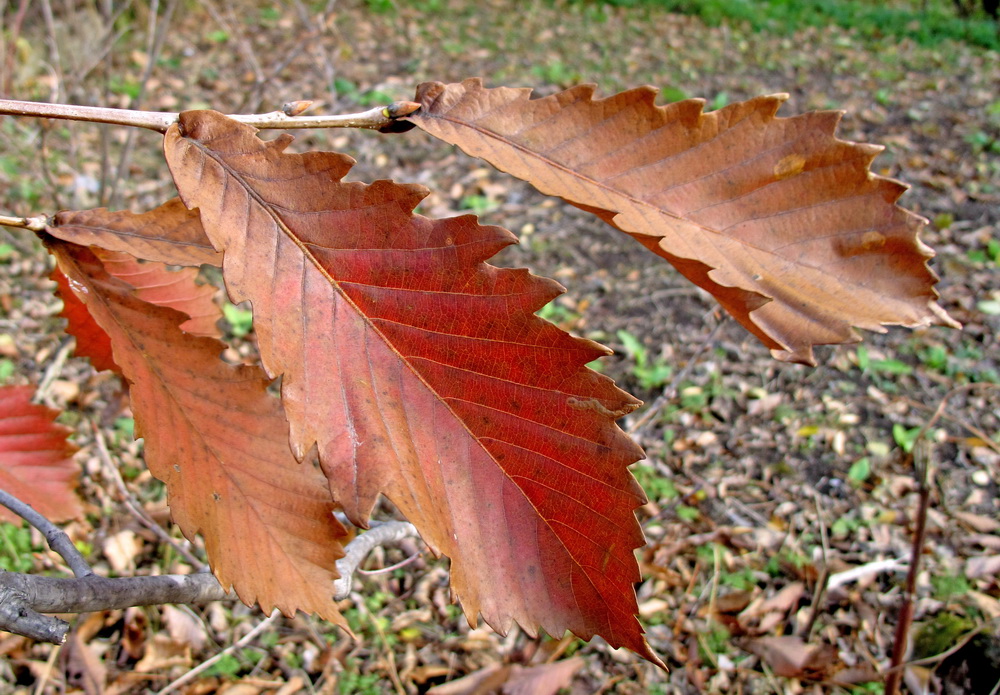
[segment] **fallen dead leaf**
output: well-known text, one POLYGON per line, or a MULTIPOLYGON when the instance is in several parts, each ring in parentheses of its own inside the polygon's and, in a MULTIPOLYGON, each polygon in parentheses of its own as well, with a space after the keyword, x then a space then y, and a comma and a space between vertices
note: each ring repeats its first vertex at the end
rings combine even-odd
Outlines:
POLYGON ((990 517, 963 511, 955 511, 954 515, 956 519, 972 528, 975 532, 988 534, 1000 531, 1000 520, 990 517))
POLYGON ((74 630, 68 640, 63 654, 65 659, 65 671, 67 683, 73 686, 81 688, 86 695, 99 695, 104 692, 107 676, 107 671, 102 660, 85 641, 78 630, 74 630))
POLYGON ((262 689, 256 685, 241 682, 241 683, 228 684, 218 690, 218 695, 259 695, 262 689))
POLYGON ((135 671, 142 673, 148 673, 176 666, 190 667, 192 661, 190 644, 177 642, 165 635, 156 634, 147 645, 146 652, 142 659, 135 665, 135 671))
POLYGON ((136 660, 141 659, 145 646, 148 621, 144 609, 139 607, 130 607, 125 610, 124 617, 124 623, 121 641, 122 648, 129 657, 136 660))
POLYGON ((141 553, 143 542, 132 530, 125 529, 108 537, 103 546, 103 552, 115 572, 133 574, 135 567, 134 559, 141 553))
POLYGON ((583 659, 575 657, 569 659, 525 668, 515 667, 512 672, 507 682, 502 689, 503 695, 555 695, 560 689, 569 687, 574 675, 585 663, 583 659))
POLYGON ((755 639, 748 644, 748 650, 760 656, 773 670, 778 676, 808 680, 829 680, 831 676, 843 666, 839 660, 836 649, 829 645, 807 643, 797 636, 775 636, 755 639))
POLYGON ((175 642, 189 644, 194 652, 202 649, 207 641, 208 635, 203 624, 188 612, 170 605, 165 605, 162 610, 163 618, 170 636, 175 642))
POLYGON ((494 692, 506 682, 511 668, 509 665, 491 664, 466 676, 432 688, 427 691, 428 695, 485 695, 494 692))
POLYGON ((978 608, 991 619, 995 620, 1000 618, 1000 600, 978 591, 969 591, 967 596, 973 600, 978 608))
POLYGON ((980 556, 969 558, 966 563, 965 568, 965 575, 969 578, 976 578, 1000 575, 1000 555, 994 555, 990 556, 980 556))

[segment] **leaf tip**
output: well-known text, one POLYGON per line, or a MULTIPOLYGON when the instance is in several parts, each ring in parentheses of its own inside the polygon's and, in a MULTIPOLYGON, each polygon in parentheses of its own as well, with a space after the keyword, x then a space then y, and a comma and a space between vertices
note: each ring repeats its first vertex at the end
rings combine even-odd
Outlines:
POLYGON ((814 354, 812 345, 807 345, 794 349, 772 348, 769 352, 775 360, 783 362, 796 363, 815 368, 818 364, 814 354))

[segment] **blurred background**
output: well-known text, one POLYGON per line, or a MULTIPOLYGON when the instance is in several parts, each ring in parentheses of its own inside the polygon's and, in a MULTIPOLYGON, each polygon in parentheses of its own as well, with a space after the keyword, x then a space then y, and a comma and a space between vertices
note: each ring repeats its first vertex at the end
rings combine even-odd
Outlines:
MULTIPOLYGON (((782 116, 818 109, 844 110, 838 137, 886 146, 872 170, 913 186, 899 203, 930 220, 921 238, 936 250, 942 306, 965 327, 867 334, 860 345, 820 349, 817 369, 781 363, 667 265, 603 223, 416 131, 393 135, 347 130, 298 131, 292 150, 335 149, 358 160, 348 178, 422 183, 430 190, 418 211, 433 218, 470 212, 513 231, 522 241, 492 261, 556 278, 568 290, 539 313, 567 330, 615 349, 598 367, 651 406, 621 423, 646 448, 648 459, 633 468, 651 501, 638 512, 650 544, 640 554, 639 612, 651 643, 672 669, 666 674, 630 654, 561 634, 531 639, 516 628, 506 637, 469 625, 449 600, 447 566, 414 542, 376 552, 364 566, 372 571, 420 554, 403 568, 359 578, 356 595, 341 604, 357 639, 312 618, 278 619, 258 637, 176 687, 176 680, 249 632, 264 616, 243 606, 155 607, 80 616, 70 643, 60 649, 0 633, 0 692, 356 693, 696 693, 880 693, 900 601, 916 505, 912 450, 917 433, 947 394, 950 398, 928 434, 932 508, 916 607, 909 692, 987 692, 1000 677, 1000 502, 1000 397, 995 389, 968 386, 1000 383, 1000 33, 991 2, 816 0, 654 0, 513 2, 497 0, 351 0, 260 2, 241 0, 24 0, 0 3, 0 97, 162 111, 210 108, 226 113, 265 112, 299 99, 314 100, 310 114, 347 113, 411 97, 418 83, 481 76, 488 85, 529 86, 542 96, 581 82, 596 82, 604 95, 645 84, 659 88, 661 102, 701 97, 708 111, 761 94, 789 93, 782 116)), ((45 397, 75 431, 88 516, 66 528, 100 570, 127 575, 186 571, 179 548, 198 554, 169 523, 162 486, 146 472, 118 382, 70 354, 43 249, 26 232, 0 230, 0 382, 35 384, 60 360, 45 397), (117 487, 99 449, 106 440, 125 487, 117 487), (149 530, 150 519, 174 535, 176 548, 149 530)), ((4 117, 0 119, 0 214, 33 215, 103 206, 145 211, 175 195, 156 133, 83 123, 4 117)), ((0 568, 53 573, 58 561, 35 533, 7 524, 0 527, 0 568)), ((220 294, 234 359, 252 359, 252 315, 220 294)))

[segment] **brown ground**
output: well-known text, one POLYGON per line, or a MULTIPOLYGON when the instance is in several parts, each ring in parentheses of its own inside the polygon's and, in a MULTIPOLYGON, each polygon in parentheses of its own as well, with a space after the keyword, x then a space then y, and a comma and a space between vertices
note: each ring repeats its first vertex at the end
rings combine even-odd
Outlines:
MULTIPOLYGON (((881 692, 877 686, 842 687, 784 678, 804 671, 785 663, 801 650, 771 637, 798 635, 821 651, 810 660, 820 679, 841 666, 853 674, 875 673, 888 662, 905 570, 871 572, 815 597, 825 577, 884 560, 907 562, 916 501, 913 472, 901 447, 957 385, 1000 381, 1000 263, 999 55, 951 43, 928 50, 907 42, 863 43, 842 29, 810 30, 788 37, 749 34, 737 27, 708 28, 695 19, 640 9, 597 9, 591 5, 441 2, 376 14, 363 2, 339 2, 323 27, 314 22, 322 3, 287 2, 271 8, 237 0, 180 3, 150 78, 146 9, 127 9, 113 26, 122 36, 102 63, 104 20, 83 3, 59 2, 50 33, 38 7, 30 8, 3 75, 11 97, 128 106, 129 94, 144 86, 143 108, 171 110, 209 106, 224 112, 271 110, 292 99, 317 99, 316 113, 359 111, 359 104, 410 97, 417 82, 482 76, 491 84, 529 85, 543 94, 579 81, 597 81, 606 93, 645 83, 722 103, 765 93, 789 92, 786 115, 816 108, 846 109, 840 137, 887 145, 874 169, 914 185, 902 203, 932 220, 923 239, 936 250, 942 305, 966 327, 866 335, 864 347, 822 348, 817 369, 775 362, 742 328, 721 317, 714 302, 637 245, 586 215, 416 132, 394 136, 328 130, 299 137, 294 148, 338 148, 359 160, 351 177, 419 182, 433 190, 420 212, 437 217, 471 210, 518 233, 523 243, 496 260, 557 279, 569 289, 546 316, 568 329, 624 352, 619 330, 640 338, 651 362, 672 370, 644 387, 634 357, 608 358, 606 372, 648 403, 666 396, 639 438, 649 456, 636 470, 652 501, 640 513, 650 545, 641 554, 644 580, 637 588, 650 642, 672 668, 669 675, 607 645, 470 629, 448 600, 446 565, 428 556, 392 573, 366 577, 342 607, 356 629, 357 641, 314 619, 278 619, 267 631, 182 687, 181 692, 419 692, 484 668, 544 664, 581 656, 575 676, 538 671, 574 693, 803 692, 881 692)), ((931 655, 950 649, 980 626, 1000 632, 999 392, 994 388, 956 391, 930 432, 931 508, 915 617, 943 639, 923 648, 931 655)), ((263 616, 240 606, 214 605, 204 609, 134 609, 81 618, 78 640, 60 650, 0 635, 0 691, 56 692, 107 683, 110 692, 157 691, 247 633, 263 616)), ((78 431, 90 516, 68 530, 91 545, 94 565, 123 574, 178 571, 186 561, 143 526, 116 487, 98 448, 92 422, 122 466, 130 500, 166 525, 162 488, 141 469, 140 446, 127 440, 116 381, 72 357, 57 372, 46 397, 78 431)), ((104 156, 113 168, 128 134, 117 129, 5 119, 0 124, 0 189, 5 213, 28 214, 98 206, 104 156)), ((42 252, 25 235, 3 232, 10 249, 0 264, 0 351, 15 367, 9 383, 37 383, 65 344, 42 252)), ((154 133, 137 132, 115 205, 145 210, 173 194, 154 133)), ((393 564, 418 546, 376 552, 367 567, 393 564)), ((35 571, 53 568, 53 557, 38 546, 35 571)), ((514 689, 513 670, 493 674, 512 692, 553 692, 514 689)), ((16 13, 8 6, 2 18, 8 40, 16 13)))

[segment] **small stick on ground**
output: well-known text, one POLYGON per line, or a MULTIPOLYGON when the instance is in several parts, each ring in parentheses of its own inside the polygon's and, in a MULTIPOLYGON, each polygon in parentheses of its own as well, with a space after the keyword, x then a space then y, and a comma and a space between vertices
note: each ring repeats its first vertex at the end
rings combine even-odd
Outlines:
POLYGON ((55 404, 49 400, 50 391, 54 382, 59 376, 70 354, 74 350, 75 339, 68 337, 63 340, 55 357, 48 365, 40 381, 33 400, 37 403, 43 403, 52 408, 55 404))
POLYGON ((829 581, 829 565, 828 561, 829 545, 827 531, 822 512, 819 495, 814 490, 814 499, 817 517, 820 527, 821 536, 822 566, 818 576, 809 611, 809 618, 802 628, 800 634, 804 641, 809 642, 823 604, 829 581))
POLYGON ((172 546, 188 563, 199 571, 204 571, 208 568, 205 563, 172 537, 170 533, 148 515, 133 494, 128 490, 117 466, 112 459, 103 433, 95 422, 92 428, 100 459, 105 470, 117 488, 125 506, 134 517, 144 526, 151 531, 164 542, 172 546))
POLYGON ((155 695, 165 695, 176 690, 183 685, 227 655, 245 646, 254 640, 258 635, 269 627, 281 614, 276 608, 270 616, 263 620, 241 639, 200 664, 170 683, 155 695))

